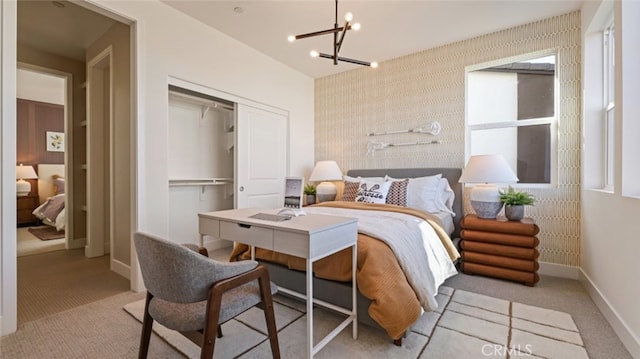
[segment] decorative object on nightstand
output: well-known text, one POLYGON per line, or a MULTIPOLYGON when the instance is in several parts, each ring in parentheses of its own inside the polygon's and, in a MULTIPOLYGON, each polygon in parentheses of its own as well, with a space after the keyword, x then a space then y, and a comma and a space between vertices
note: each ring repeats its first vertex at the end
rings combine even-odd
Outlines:
POLYGON ((520 282, 531 287, 540 280, 537 271, 539 267, 538 261, 539 253, 537 249, 539 241, 536 236, 539 232, 539 228, 531 218, 523 218, 520 222, 510 221, 503 217, 499 217, 495 219, 483 219, 471 214, 464 217, 461 222, 462 254, 462 271, 466 274, 477 274, 520 282))
POLYGON ((505 207, 505 215, 509 220, 514 221, 520 221, 524 216, 524 205, 533 205, 535 201, 535 197, 527 192, 519 191, 514 190, 510 185, 507 191, 500 190, 500 200, 504 203, 505 207))
POLYGON ((309 205, 315 204, 316 195, 317 191, 315 185, 311 184, 306 184, 304 188, 304 193, 306 197, 306 204, 309 205))
POLYGON ((16 166, 16 177, 18 180, 16 184, 16 187, 17 197, 26 196, 31 192, 31 183, 30 183, 24 179, 37 179, 38 177, 33 167, 29 165, 25 166, 22 164, 18 165, 20 166, 16 166))
POLYGON ((315 166, 308 181, 316 182, 320 181, 321 182, 316 188, 316 193, 318 202, 332 201, 336 198, 337 190, 336 185, 330 181, 337 181, 342 180, 342 173, 336 161, 326 160, 324 161, 318 161, 315 166))
POLYGON ((495 219, 502 208, 503 204, 500 200, 500 194, 496 183, 510 183, 517 182, 518 178, 502 155, 497 154, 495 155, 479 155, 471 156, 459 180, 460 183, 477 183, 471 190, 470 195, 471 205, 478 217, 488 219, 495 219))

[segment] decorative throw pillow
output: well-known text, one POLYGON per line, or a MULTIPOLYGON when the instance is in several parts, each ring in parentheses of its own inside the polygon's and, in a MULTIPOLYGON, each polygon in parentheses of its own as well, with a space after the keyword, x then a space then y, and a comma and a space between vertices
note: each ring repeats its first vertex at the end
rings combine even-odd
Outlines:
POLYGON ((346 181, 345 179, 344 184, 342 197, 342 201, 354 202, 356 198, 360 182, 354 182, 346 181))
POLYGON ((388 204, 392 204, 405 207, 407 206, 407 192, 409 181, 408 177, 404 179, 392 181, 389 191, 387 195, 386 202, 388 204))
POLYGON ((383 182, 381 183, 369 181, 361 181, 356 197, 355 202, 376 203, 386 203, 386 198, 390 188, 392 182, 383 182))

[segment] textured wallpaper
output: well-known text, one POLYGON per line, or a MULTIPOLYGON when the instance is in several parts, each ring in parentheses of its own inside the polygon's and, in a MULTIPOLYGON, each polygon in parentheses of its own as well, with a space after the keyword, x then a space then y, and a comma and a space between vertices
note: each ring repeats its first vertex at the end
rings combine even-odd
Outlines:
MULTIPOLYGON (((381 63, 378 69, 363 68, 317 79, 315 83, 315 160, 335 159, 343 170, 359 168, 447 167, 464 167, 465 142, 465 67, 520 55, 551 50, 557 51, 557 68, 559 81, 558 128, 558 188, 536 189, 525 189, 539 198, 535 206, 527 206, 526 215, 533 218, 540 227, 540 261, 573 266, 579 266, 580 224, 579 202, 580 198, 580 76, 581 36, 579 11, 423 51, 381 63), (436 138, 423 134, 410 133, 369 137, 367 133, 410 129, 423 126, 437 120, 442 126, 442 132, 437 138, 442 143, 410 146, 389 147, 367 155, 367 143, 371 140, 389 143, 430 141, 436 138)), ((469 208, 467 199, 464 210, 469 208)))

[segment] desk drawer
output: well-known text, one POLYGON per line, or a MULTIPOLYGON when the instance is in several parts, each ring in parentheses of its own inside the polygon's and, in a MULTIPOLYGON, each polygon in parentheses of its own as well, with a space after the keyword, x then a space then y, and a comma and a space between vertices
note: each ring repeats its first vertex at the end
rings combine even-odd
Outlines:
POLYGON ((266 228, 254 225, 236 223, 230 222, 220 221, 220 238, 256 246, 265 249, 273 249, 273 230, 269 228, 266 228))
POLYGON ((309 248, 310 240, 308 234, 299 233, 283 231, 275 231, 274 236, 274 249, 278 252, 305 258, 309 257, 309 248))

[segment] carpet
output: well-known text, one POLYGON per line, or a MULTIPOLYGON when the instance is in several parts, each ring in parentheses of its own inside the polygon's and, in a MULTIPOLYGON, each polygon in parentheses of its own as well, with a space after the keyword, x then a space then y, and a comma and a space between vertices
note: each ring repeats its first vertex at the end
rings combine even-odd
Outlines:
MULTIPOLYGON (((581 336, 571 316, 566 313, 518 303, 442 286, 437 297, 439 307, 438 311, 424 313, 403 340, 402 348, 393 345, 387 335, 379 330, 360 325, 358 339, 352 339, 350 329, 344 330, 315 356, 319 358, 331 358, 355 355, 359 357, 446 358, 568 358, 577 359, 588 358, 581 336)), ((222 326, 224 335, 216 344, 214 358, 258 357, 270 357, 270 351, 262 311, 258 309, 252 309, 222 326)), ((301 302, 278 294, 273 298, 280 345, 283 358, 296 358, 304 351, 306 327, 305 305, 301 302)), ((154 331, 168 343, 189 358, 198 358, 200 348, 178 333, 154 323, 154 331)), ((315 343, 343 319, 339 314, 319 308, 314 308, 314 339, 315 343)), ((141 322, 144 305, 144 299, 126 305, 123 309, 141 322)))
POLYGON ((27 230, 39 239, 44 241, 58 239, 65 237, 65 230, 57 231, 55 227, 45 226, 43 227, 31 227, 27 230))

